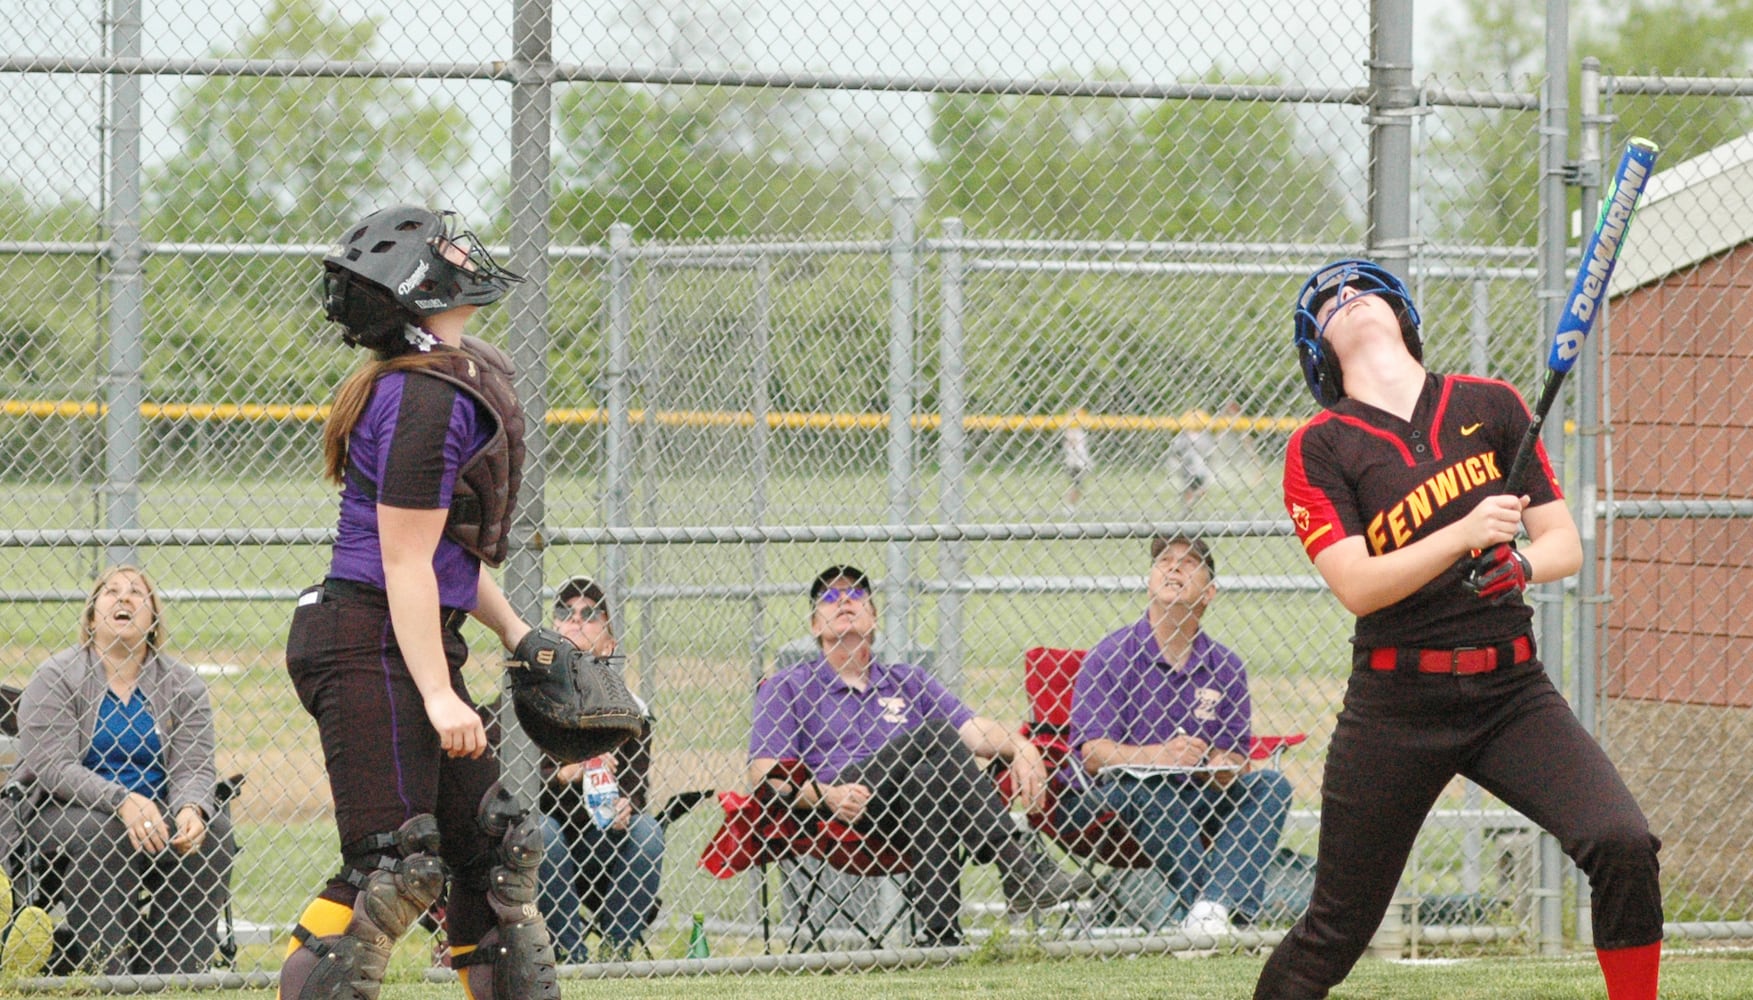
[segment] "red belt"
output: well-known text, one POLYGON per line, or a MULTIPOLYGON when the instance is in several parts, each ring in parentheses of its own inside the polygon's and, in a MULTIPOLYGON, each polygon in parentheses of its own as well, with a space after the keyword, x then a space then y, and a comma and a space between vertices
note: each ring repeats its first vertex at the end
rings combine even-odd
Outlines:
POLYGON ((1501 666, 1506 655, 1512 656, 1516 665, 1533 658, 1533 644, 1530 638, 1523 636, 1503 645, 1452 649, 1413 649, 1388 647, 1372 649, 1369 654, 1369 668, 1376 671, 1393 671, 1402 665, 1422 673, 1469 675, 1491 672, 1501 666))

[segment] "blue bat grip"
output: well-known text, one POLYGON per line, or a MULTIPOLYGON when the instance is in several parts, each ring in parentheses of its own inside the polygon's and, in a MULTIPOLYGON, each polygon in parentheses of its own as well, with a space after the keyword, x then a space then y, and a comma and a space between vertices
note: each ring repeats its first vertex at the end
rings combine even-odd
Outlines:
POLYGON ((1582 346, 1607 295, 1610 278, 1629 230, 1632 214, 1652 175, 1659 148, 1647 139, 1635 138, 1629 142, 1605 197, 1594 229, 1583 253, 1574 284, 1555 333, 1547 363, 1548 370, 1566 374, 1581 355, 1582 346))

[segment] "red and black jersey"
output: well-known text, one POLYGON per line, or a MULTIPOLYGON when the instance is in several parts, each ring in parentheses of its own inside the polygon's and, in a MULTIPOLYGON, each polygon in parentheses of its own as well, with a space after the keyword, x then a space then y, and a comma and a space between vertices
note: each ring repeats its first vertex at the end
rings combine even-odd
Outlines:
MULTIPOLYGON (((1486 497, 1504 492, 1503 478, 1532 414, 1513 386, 1499 380, 1431 373, 1409 421, 1346 397, 1295 431, 1288 446, 1283 483, 1285 503, 1298 536, 1311 559, 1334 542, 1353 536, 1362 537, 1372 556, 1392 552, 1463 518, 1486 497)), ((1359 618, 1353 640, 1360 647, 1452 648, 1493 644, 1526 633, 1533 611, 1519 599, 1492 605, 1464 589, 1457 565, 1397 603, 1359 618)), ((1537 449, 1538 471, 1523 488, 1534 507, 1563 498, 1543 445, 1537 449)))

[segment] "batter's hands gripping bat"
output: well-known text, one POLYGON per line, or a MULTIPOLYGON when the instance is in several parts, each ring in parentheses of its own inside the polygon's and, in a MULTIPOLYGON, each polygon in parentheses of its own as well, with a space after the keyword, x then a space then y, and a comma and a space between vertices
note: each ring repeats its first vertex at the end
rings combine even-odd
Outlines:
MULTIPOLYGON (((1554 404, 1567 374, 1576 362, 1596 316, 1606 300, 1610 278, 1627 235, 1634 210, 1649 181, 1659 149, 1648 139, 1634 138, 1628 142, 1585 248, 1551 345, 1542 391, 1504 479, 1504 493, 1519 495, 1523 478, 1534 457, 1544 421, 1554 404)), ((1480 594, 1483 573, 1504 560, 1492 550, 1470 558, 1465 583, 1470 590, 1480 594)))

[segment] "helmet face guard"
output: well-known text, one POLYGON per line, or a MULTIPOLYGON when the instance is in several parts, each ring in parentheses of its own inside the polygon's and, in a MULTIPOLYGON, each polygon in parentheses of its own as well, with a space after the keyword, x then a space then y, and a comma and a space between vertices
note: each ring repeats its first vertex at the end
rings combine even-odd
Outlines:
POLYGON ((1359 259, 1348 259, 1330 263, 1316 270, 1302 286, 1295 304, 1293 341, 1299 355, 1299 366, 1311 393, 1320 406, 1329 407, 1344 397, 1341 370, 1337 359, 1326 346, 1323 336, 1323 325, 1316 317, 1322 306, 1346 287, 1360 294, 1378 295, 1388 300, 1399 320, 1404 341, 1414 359, 1422 361, 1422 344, 1419 330, 1421 318, 1404 283, 1393 273, 1373 262, 1359 259))
POLYGON ((325 316, 347 328, 346 341, 393 353, 402 347, 402 327, 419 319, 465 305, 485 306, 504 296, 512 283, 525 279, 499 265, 472 231, 453 232, 454 212, 403 205, 374 212, 344 234, 323 258, 325 316))

